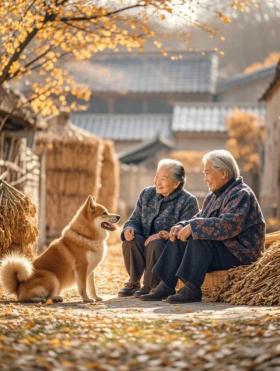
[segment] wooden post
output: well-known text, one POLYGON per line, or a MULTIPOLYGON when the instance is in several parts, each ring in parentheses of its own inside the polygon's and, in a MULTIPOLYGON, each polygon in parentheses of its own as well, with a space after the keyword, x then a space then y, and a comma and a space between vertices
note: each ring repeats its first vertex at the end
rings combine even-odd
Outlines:
POLYGON ((44 151, 39 155, 40 166, 40 170, 39 191, 39 210, 38 214, 39 228, 39 239, 38 243, 39 253, 43 248, 46 243, 46 155, 44 151))

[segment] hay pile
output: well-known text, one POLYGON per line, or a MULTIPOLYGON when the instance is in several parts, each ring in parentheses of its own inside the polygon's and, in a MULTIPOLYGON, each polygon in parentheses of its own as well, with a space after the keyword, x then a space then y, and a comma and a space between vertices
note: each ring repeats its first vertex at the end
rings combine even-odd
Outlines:
POLYGON ((261 257, 254 263, 248 266, 239 267, 229 270, 227 277, 221 287, 211 293, 210 298, 213 301, 224 302, 237 305, 280 305, 280 231, 266 236, 266 247, 261 257))
POLYGON ((102 166, 101 175, 101 185, 98 197, 98 202, 104 205, 109 211, 114 212, 117 210, 117 204, 119 189, 119 166, 114 146, 113 142, 109 141, 104 141, 104 146, 102 166))
POLYGON ((102 189, 101 198, 109 209, 116 204, 117 196, 116 192, 118 184, 117 173, 117 164, 114 157, 114 148, 112 143, 105 143, 102 139, 74 126, 69 122, 69 113, 62 113, 48 122, 48 131, 39 134, 36 143, 36 149, 38 153, 45 152, 46 158, 46 223, 47 237, 50 239, 59 236, 61 231, 72 218, 78 209, 90 193, 99 200, 99 194, 102 189))
POLYGON ((1 258, 8 253, 18 252, 32 258, 33 254, 33 246, 37 239, 38 235, 38 228, 36 214, 36 208, 31 199, 13 187, 3 180, 0 179, 0 258, 1 258))

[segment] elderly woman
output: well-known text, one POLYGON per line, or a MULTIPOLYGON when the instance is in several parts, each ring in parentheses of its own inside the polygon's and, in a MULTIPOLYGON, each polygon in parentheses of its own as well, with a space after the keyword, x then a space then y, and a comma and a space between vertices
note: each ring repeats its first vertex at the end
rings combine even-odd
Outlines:
POLYGON ((143 294, 146 294, 159 283, 159 279, 152 273, 152 268, 160 256, 166 244, 166 235, 168 238, 170 228, 181 220, 192 218, 198 211, 198 206, 197 199, 183 188, 185 183, 185 171, 183 166, 179 161, 168 159, 163 159, 158 164, 154 182, 155 186, 145 188, 140 195, 136 207, 129 219, 125 224, 122 234, 124 263, 129 276, 129 280, 119 292, 118 296, 129 296, 133 295, 137 297, 143 294), (143 286, 140 290, 140 280, 144 272, 143 286))
POLYGON ((210 192, 206 197, 202 209, 195 217, 182 221, 172 228, 170 232, 170 240, 154 268, 154 273, 162 280, 154 291, 148 295, 141 296, 141 300, 159 300, 166 299, 170 303, 181 303, 201 301, 201 286, 204 280, 206 272, 217 270, 223 270, 252 263, 259 257, 264 247, 265 231, 265 222, 255 194, 239 175, 239 169, 234 157, 226 150, 217 150, 208 153, 203 157, 204 169, 204 176, 210 192), (186 285, 175 295, 175 287, 179 277, 186 285))

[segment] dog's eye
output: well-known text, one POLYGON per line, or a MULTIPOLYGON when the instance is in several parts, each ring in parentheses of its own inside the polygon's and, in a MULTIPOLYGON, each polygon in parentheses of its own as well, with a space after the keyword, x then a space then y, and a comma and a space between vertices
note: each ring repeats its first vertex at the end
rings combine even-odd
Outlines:
POLYGON ((101 215, 105 216, 109 215, 105 212, 101 215))

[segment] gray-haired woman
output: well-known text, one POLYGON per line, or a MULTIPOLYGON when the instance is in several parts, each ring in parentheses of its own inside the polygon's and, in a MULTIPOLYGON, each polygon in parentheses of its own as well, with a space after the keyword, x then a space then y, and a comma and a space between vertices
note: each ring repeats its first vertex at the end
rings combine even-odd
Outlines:
POLYGON ((168 303, 177 303, 201 301, 201 288, 206 272, 216 270, 223 270, 254 262, 260 255, 264 247, 265 231, 265 222, 258 202, 253 192, 239 175, 239 169, 234 157, 226 150, 217 150, 208 153, 203 157, 204 169, 204 176, 210 192, 206 197, 201 211, 191 219, 182 221, 172 228, 170 232, 170 240, 154 268, 154 272, 162 280, 152 294, 141 296, 141 300, 161 300, 167 298, 168 303), (186 285, 175 295, 175 288, 179 277, 186 285))
POLYGON ((198 212, 198 205, 196 197, 184 189, 185 181, 185 171, 183 165, 179 161, 168 159, 163 159, 158 164, 154 182, 155 185, 144 189, 140 195, 133 213, 125 224, 121 237, 123 241, 123 253, 125 266, 129 276, 129 280, 119 292, 118 296, 129 296, 133 295, 137 297, 147 293, 159 283, 159 280, 152 272, 153 267, 160 256, 166 244, 166 237, 172 226, 173 226, 183 219, 189 219, 198 212), (144 272, 143 286, 140 290, 140 281, 144 272))

